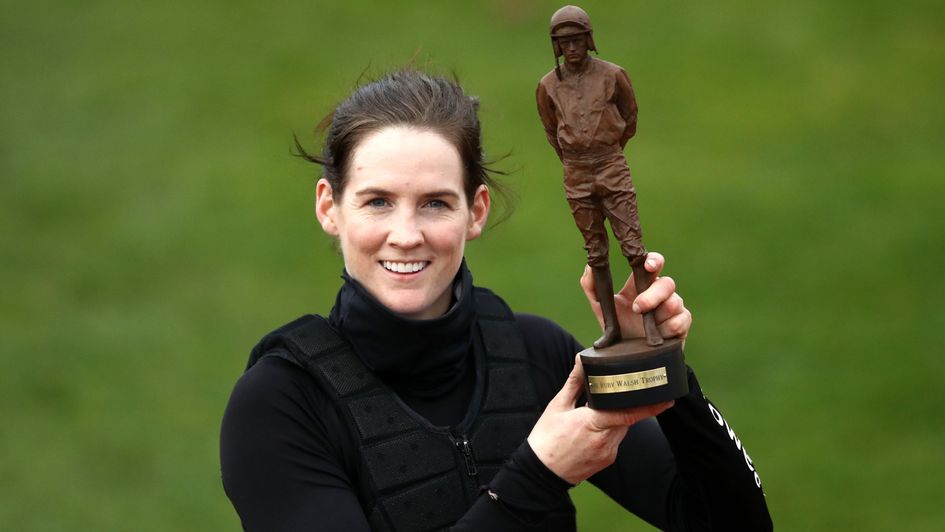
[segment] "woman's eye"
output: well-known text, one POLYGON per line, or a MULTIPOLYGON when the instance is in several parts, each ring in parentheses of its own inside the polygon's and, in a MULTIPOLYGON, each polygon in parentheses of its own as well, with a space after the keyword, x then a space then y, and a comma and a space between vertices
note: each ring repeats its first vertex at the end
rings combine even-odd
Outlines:
POLYGON ((435 199, 431 199, 427 204, 428 207, 435 209, 444 209, 450 207, 447 203, 441 200, 435 199))
POLYGON ((368 201, 367 205, 376 208, 380 208, 384 207, 388 204, 386 200, 381 198, 375 198, 368 201))

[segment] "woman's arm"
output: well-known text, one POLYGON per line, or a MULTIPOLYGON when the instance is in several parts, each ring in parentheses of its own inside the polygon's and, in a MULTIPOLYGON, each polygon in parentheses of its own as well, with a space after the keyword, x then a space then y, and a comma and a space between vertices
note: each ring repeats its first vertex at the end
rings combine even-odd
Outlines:
POLYGON ((247 531, 368 531, 369 527, 345 468, 352 457, 345 449, 356 449, 355 444, 345 445, 350 438, 335 411, 323 398, 305 370, 283 359, 270 356, 262 359, 241 377, 234 389, 224 415, 221 431, 221 471, 225 490, 247 531))
POLYGON ((696 376, 689 370, 690 394, 676 400, 674 407, 657 416, 658 423, 652 420, 633 427, 621 445, 615 464, 592 477, 590 481, 623 506, 659 528, 675 530, 771 530, 772 526, 758 474, 745 447, 719 412, 703 395, 696 376))
MULTIPOLYGON (((234 389, 224 415, 221 433, 221 467, 224 487, 246 531, 370 531, 369 525, 350 477, 357 476, 357 445, 335 409, 305 370, 281 358, 270 356, 263 358, 241 377, 234 389)), ((477 501, 454 526, 453 530, 530 530, 533 523, 545 523, 549 514, 570 506, 566 495, 570 486, 545 468, 534 456, 527 444, 523 445, 493 479, 512 504, 492 499, 484 490, 477 501), (515 505, 516 501, 527 501, 524 507, 515 505)), ((573 514, 566 513, 563 518, 573 520, 573 514)))

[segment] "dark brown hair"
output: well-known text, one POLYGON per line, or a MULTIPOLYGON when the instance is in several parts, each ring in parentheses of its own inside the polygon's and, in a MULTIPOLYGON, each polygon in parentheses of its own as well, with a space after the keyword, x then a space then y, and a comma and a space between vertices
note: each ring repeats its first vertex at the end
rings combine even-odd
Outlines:
POLYGON ((441 135, 458 150, 464 170, 464 191, 470 205, 478 188, 482 183, 504 196, 502 188, 490 174, 500 172, 490 169, 484 161, 478 112, 479 107, 478 98, 467 95, 457 81, 429 75, 415 70, 401 70, 359 87, 324 120, 318 129, 324 129, 327 123, 327 136, 320 157, 306 153, 296 137, 295 144, 299 156, 309 161, 323 166, 323 174, 331 186, 334 194, 342 195, 347 182, 347 175, 354 150, 370 134, 390 126, 409 126, 432 131, 441 135))

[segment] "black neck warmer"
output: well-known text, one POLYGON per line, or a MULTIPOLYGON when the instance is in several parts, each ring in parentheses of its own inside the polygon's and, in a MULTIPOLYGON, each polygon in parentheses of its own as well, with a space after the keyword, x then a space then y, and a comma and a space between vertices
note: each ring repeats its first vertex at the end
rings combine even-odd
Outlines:
POLYGON ((346 281, 339 292, 329 317, 330 322, 351 344, 355 352, 365 365, 400 393, 404 393, 418 397, 434 397, 447 392, 457 386, 465 374, 471 358, 475 313, 472 291, 472 277, 463 260, 453 284, 454 301, 448 311, 440 317, 427 320, 411 319, 391 311, 379 302, 359 283, 344 272, 341 277, 346 281))

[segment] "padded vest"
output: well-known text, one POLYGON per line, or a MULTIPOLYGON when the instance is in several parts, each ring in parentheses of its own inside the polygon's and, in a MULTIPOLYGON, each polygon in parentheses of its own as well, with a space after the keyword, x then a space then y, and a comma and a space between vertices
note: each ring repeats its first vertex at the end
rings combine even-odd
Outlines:
POLYGON ((538 417, 540 410, 528 366, 526 349, 511 312, 502 300, 486 289, 474 288, 479 333, 485 350, 484 360, 476 360, 486 370, 480 373, 472 401, 478 401, 478 414, 465 434, 454 434, 444 427, 436 427, 412 411, 361 362, 348 343, 321 316, 305 315, 265 336, 252 352, 247 369, 264 356, 280 356, 306 369, 329 395, 334 398, 358 443, 361 465, 358 495, 373 530, 381 531, 428 531, 445 529, 457 521, 478 497, 480 486, 488 483, 528 435, 538 417))

